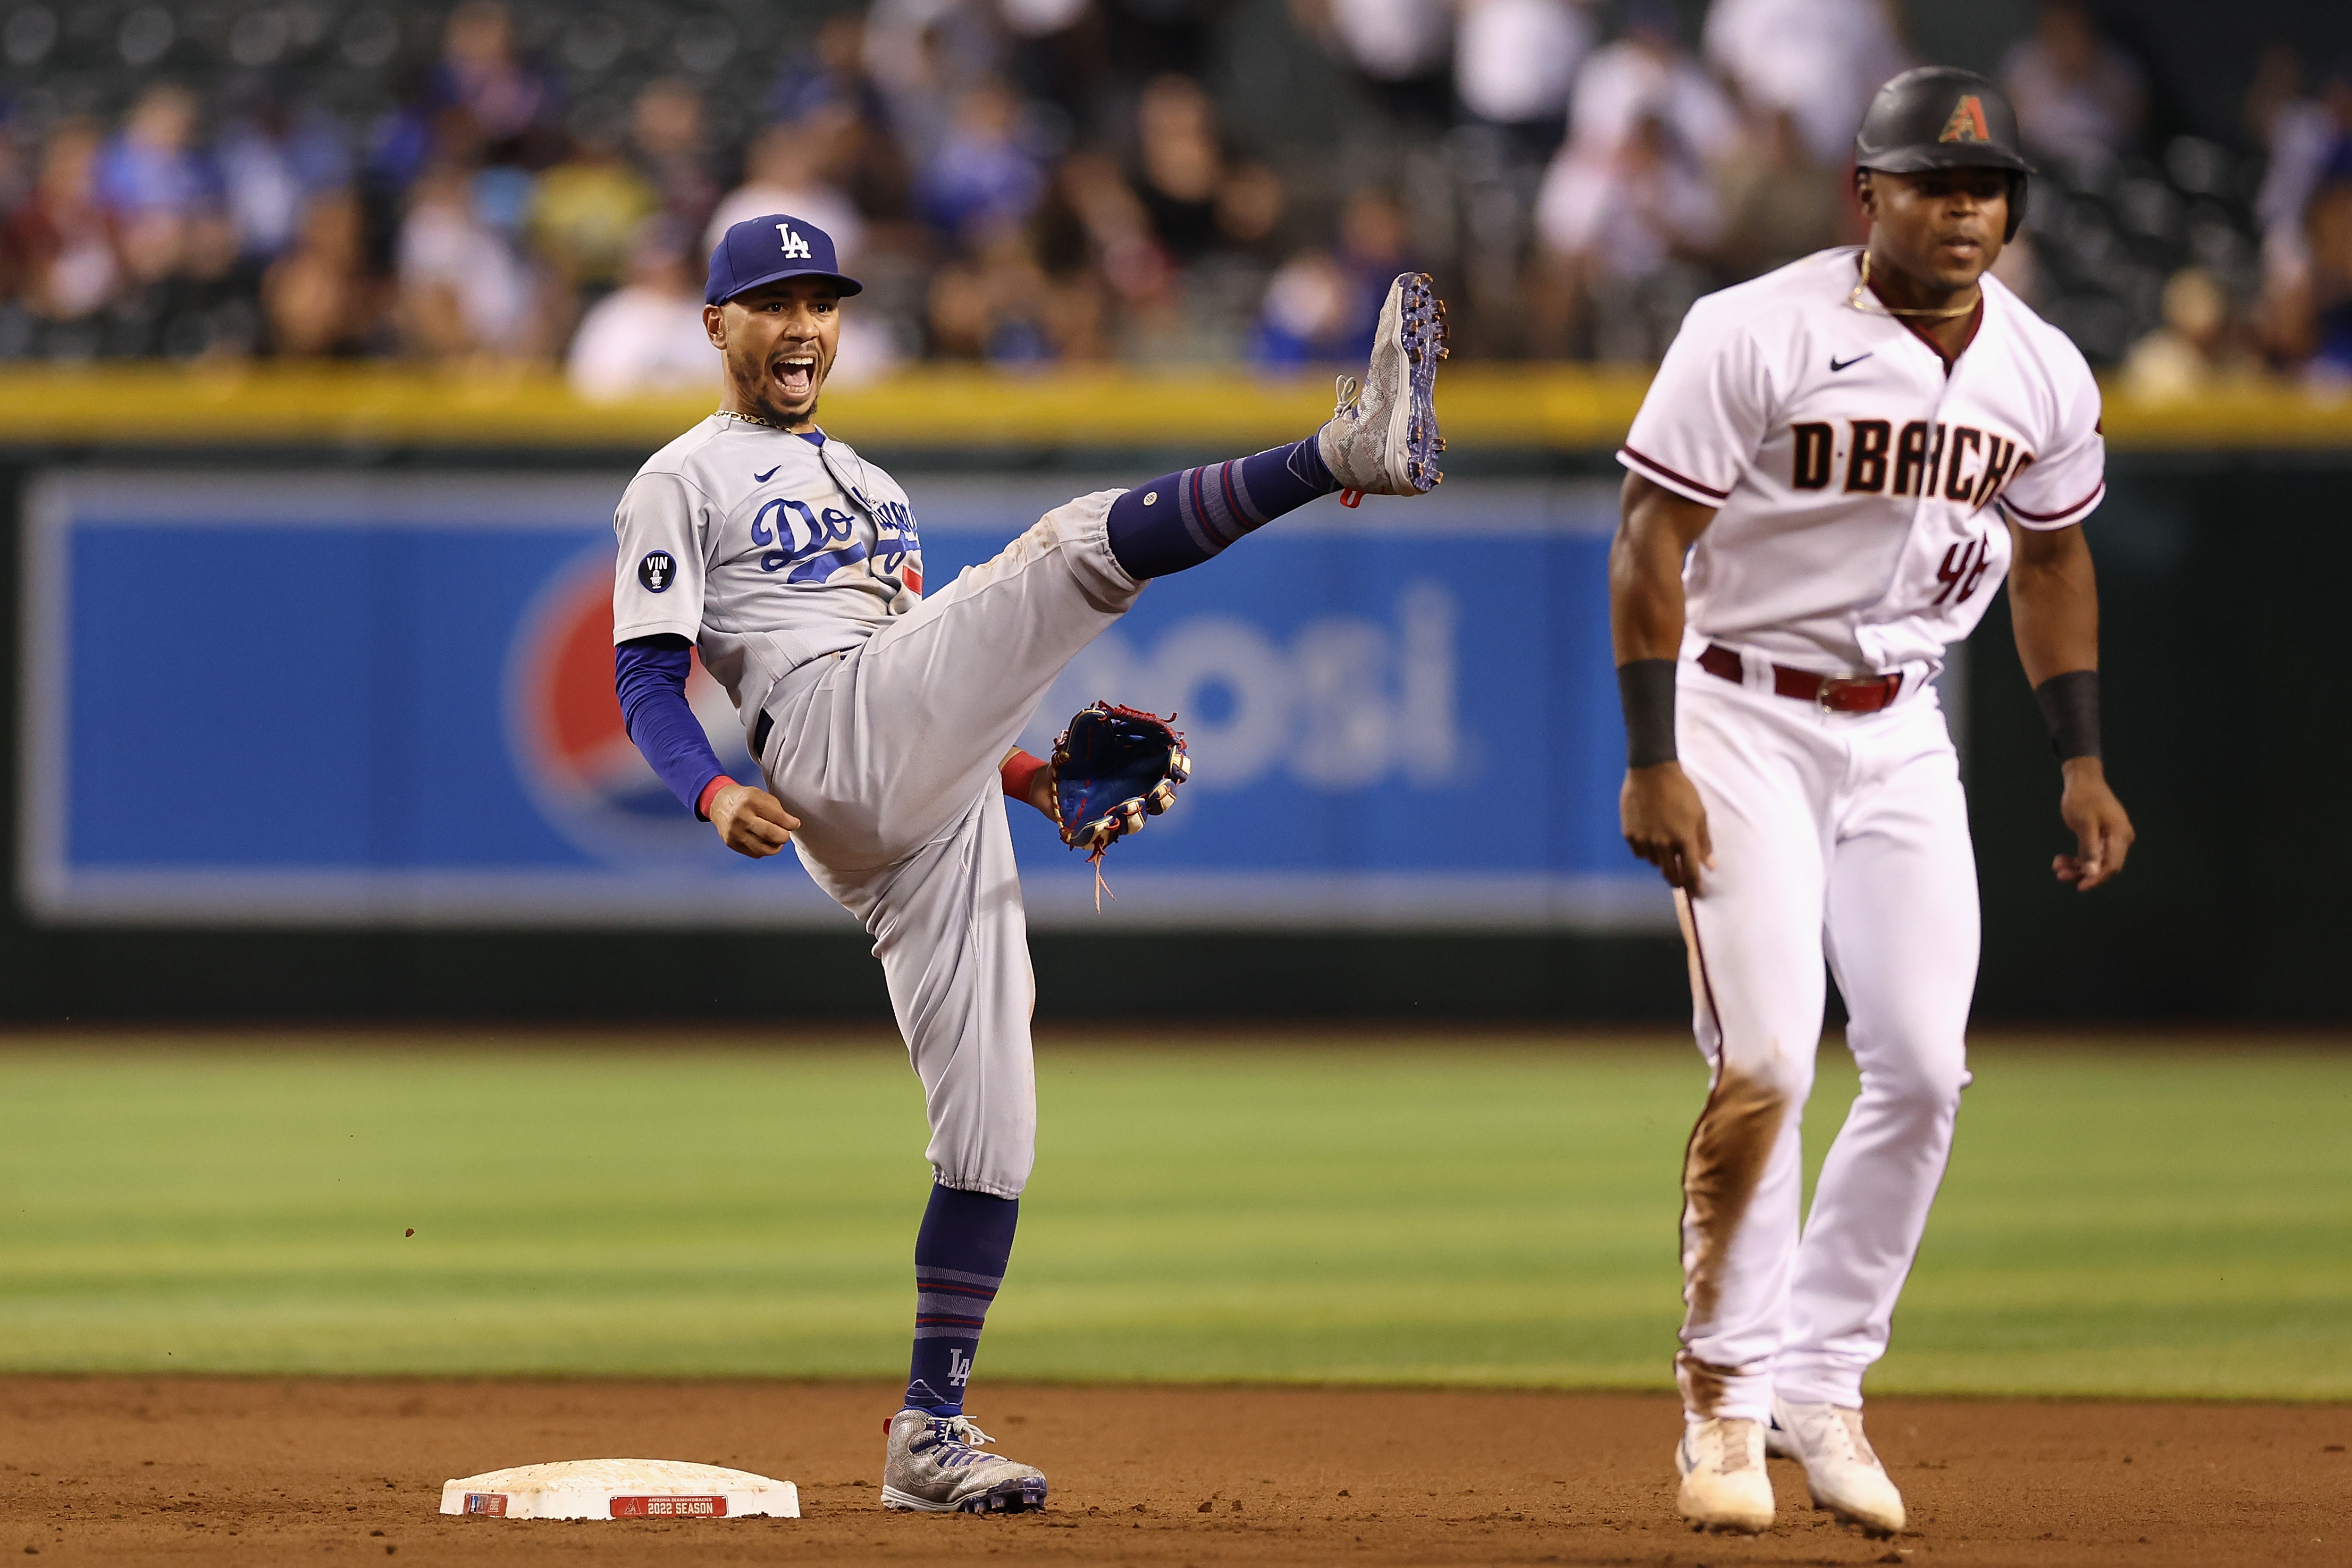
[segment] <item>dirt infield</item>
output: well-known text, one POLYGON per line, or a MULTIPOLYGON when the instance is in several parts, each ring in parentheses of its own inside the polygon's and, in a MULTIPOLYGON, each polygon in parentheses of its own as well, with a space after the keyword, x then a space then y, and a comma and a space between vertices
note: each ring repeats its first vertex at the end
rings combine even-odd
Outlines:
POLYGON ((1908 1499, 1915 1529, 1894 1542, 1870 1541, 1810 1512, 1795 1468, 1774 1462, 1782 1527, 1755 1541, 1695 1536, 1673 1518, 1668 1458, 1678 1415, 1668 1399, 1633 1396, 1334 1389, 992 1387, 974 1412, 1011 1452, 1047 1470, 1054 1500, 1044 1514, 1008 1519, 883 1514, 877 1506, 881 1424, 896 1391, 880 1385, 24 1377, 0 1379, 0 1552, 77 1563, 569 1563, 617 1565, 764 1562, 1224 1564, 1240 1563, 1705 1564, 1793 1563, 2091 1564, 2347 1563, 2352 1552, 2352 1406, 2193 1406, 1894 1399, 1873 1405, 1872 1434, 1908 1499), (728 1463, 799 1482, 802 1521, 554 1522, 446 1518, 436 1513, 443 1479, 532 1460, 623 1455, 728 1463))

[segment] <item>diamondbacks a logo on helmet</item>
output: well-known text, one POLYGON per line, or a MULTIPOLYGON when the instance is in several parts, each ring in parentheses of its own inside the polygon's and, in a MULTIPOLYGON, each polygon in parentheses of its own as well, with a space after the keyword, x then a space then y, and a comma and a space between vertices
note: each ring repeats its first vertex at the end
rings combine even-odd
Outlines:
POLYGON ((811 248, 807 240, 794 233, 788 224, 779 222, 777 225, 782 242, 782 253, 785 257, 794 259, 809 259, 812 255, 811 248))
POLYGON ((1986 142, 1991 140, 1979 97, 1974 94, 1963 95, 1953 110, 1937 139, 1939 142, 1986 142))

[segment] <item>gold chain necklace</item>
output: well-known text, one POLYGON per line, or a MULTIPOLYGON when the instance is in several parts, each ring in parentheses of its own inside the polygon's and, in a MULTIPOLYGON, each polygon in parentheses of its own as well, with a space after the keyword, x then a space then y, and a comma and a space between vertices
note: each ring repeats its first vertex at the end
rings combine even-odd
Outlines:
POLYGON ((730 418, 771 429, 780 428, 760 416, 722 408, 715 411, 719 416, 730 418))
POLYGON ((1870 256, 1866 248, 1860 258, 1860 277, 1847 302, 1853 308, 1903 319, 1949 319, 1973 313, 1981 303, 1981 289, 1978 289, 1976 298, 1964 306, 1937 310, 1893 308, 1877 299, 1869 292, 1870 256))

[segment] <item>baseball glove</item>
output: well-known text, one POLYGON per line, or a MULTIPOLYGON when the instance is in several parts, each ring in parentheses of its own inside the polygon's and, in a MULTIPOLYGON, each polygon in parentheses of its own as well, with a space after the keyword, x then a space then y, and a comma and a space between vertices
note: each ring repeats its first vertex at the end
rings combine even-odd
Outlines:
POLYGON ((1147 816, 1163 813, 1173 802, 1176 787, 1189 779, 1191 766, 1182 735, 1155 715, 1100 701, 1078 713, 1056 742, 1053 758, 1055 817, 1065 844, 1087 851, 1097 866, 1099 895, 1099 863, 1108 848, 1120 837, 1140 831, 1147 816))

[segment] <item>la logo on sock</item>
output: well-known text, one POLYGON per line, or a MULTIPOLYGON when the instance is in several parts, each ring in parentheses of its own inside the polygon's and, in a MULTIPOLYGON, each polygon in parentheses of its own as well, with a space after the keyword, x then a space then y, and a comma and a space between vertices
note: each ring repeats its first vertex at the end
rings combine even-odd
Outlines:
POLYGON ((964 1386, 968 1382, 972 1364, 972 1358, 950 1347, 948 1352, 950 1365, 950 1381, 951 1385, 960 1387, 964 1386))

